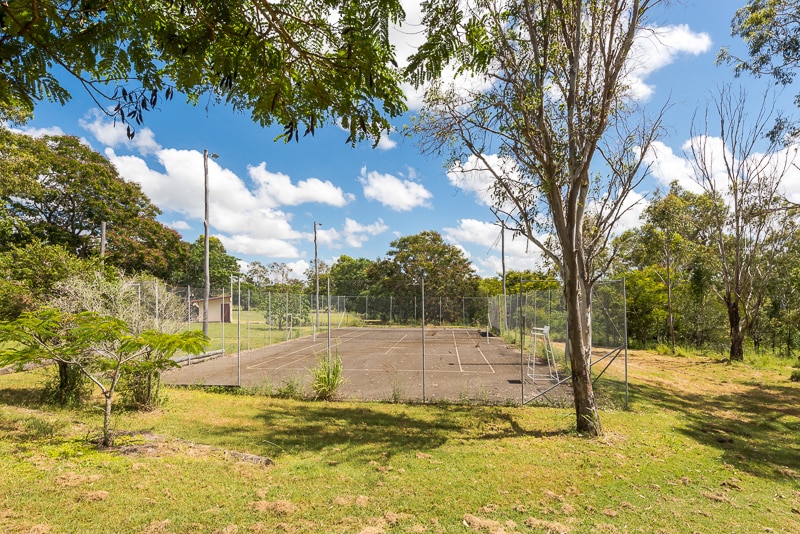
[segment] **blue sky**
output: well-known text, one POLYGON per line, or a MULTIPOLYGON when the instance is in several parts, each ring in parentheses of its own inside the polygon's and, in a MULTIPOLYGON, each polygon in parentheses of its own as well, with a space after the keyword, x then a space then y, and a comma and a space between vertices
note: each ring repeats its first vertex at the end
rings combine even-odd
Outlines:
MULTIPOLYGON (((36 108, 35 118, 22 129, 34 133, 63 133, 79 136, 114 162, 124 178, 142 184, 143 191, 164 211, 161 221, 179 231, 187 241, 194 241, 203 231, 203 149, 219 154, 219 159, 210 160, 211 206, 211 235, 221 238, 229 253, 247 262, 285 262, 299 278, 314 260, 313 223, 318 221, 319 258, 329 264, 342 254, 373 259, 384 256, 394 238, 433 229, 464 250, 481 276, 492 276, 500 271, 499 231, 486 201, 485 185, 454 179, 439 159, 422 155, 415 141, 392 134, 373 149, 368 143, 352 149, 345 141, 348 133, 330 124, 296 143, 273 142, 281 128, 264 129, 252 123, 248 117, 217 104, 185 105, 180 94, 153 113, 148 113, 133 142, 126 140, 124 127, 114 126, 83 93, 75 89, 72 101, 65 106, 42 104, 36 108)), ((715 88, 727 81, 746 84, 754 96, 772 84, 768 80, 734 79, 730 66, 715 66, 716 55, 724 45, 743 54, 740 40, 730 36, 730 19, 745 0, 683 0, 654 13, 657 40, 641 41, 641 63, 633 81, 639 101, 657 110, 668 101, 672 102, 666 117, 667 132, 653 161, 653 174, 635 195, 642 200, 622 222, 624 227, 634 226, 650 192, 676 178, 690 188, 682 149, 688 137, 692 114, 704 105, 715 88)), ((409 24, 394 34, 400 58, 411 53, 420 40, 413 22, 419 18, 419 2, 405 1, 409 24)), ((514 241, 508 236, 506 245, 508 268, 534 268, 539 255, 519 239, 514 241)), ((418 96, 409 91, 410 114, 395 121, 398 128, 408 123, 417 106, 418 96)), ((800 178, 790 177, 788 192, 800 199, 800 178)), ((790 89, 783 98, 788 111, 792 111, 790 89)))

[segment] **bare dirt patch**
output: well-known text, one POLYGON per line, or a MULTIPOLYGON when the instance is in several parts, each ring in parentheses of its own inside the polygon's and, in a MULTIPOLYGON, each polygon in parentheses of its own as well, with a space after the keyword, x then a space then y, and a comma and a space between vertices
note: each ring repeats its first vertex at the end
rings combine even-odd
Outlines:
POLYGON ((289 501, 286 500, 270 501, 259 500, 250 504, 257 512, 269 512, 278 515, 291 515, 298 511, 298 507, 289 501))

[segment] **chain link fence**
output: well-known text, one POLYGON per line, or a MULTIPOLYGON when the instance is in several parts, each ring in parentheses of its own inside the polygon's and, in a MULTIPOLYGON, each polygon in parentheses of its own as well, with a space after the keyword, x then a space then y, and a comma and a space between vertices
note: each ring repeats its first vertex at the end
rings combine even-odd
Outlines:
MULTIPOLYGON (((489 297, 445 297, 423 294, 421 286, 417 295, 384 296, 320 294, 318 306, 316 295, 281 291, 244 289, 235 284, 225 288, 213 288, 209 295, 208 334, 211 340, 209 351, 221 350, 229 354, 270 345, 305 336, 318 336, 330 328, 411 326, 422 327, 423 315, 427 326, 474 328, 518 348, 520 352, 520 397, 522 403, 554 401, 566 402, 571 394, 569 360, 566 353, 567 314, 561 287, 489 297), (549 372, 534 371, 544 364, 549 372), (547 339, 542 336, 546 327, 547 339)), ((597 396, 615 405, 627 404, 627 356, 624 281, 604 281, 596 283, 592 292, 592 362, 597 396)), ((204 292, 202 288, 174 287, 169 291, 184 303, 185 329, 203 329, 204 292)))

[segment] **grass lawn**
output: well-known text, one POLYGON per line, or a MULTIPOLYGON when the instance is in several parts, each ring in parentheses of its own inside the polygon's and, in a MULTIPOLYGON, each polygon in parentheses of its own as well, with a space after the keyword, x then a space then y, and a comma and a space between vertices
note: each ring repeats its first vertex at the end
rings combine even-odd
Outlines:
POLYGON ((0 376, 0 532, 285 532, 354 533, 413 532, 702 533, 800 532, 800 384, 788 380, 792 368, 785 366, 730 365, 710 358, 665 356, 635 351, 630 357, 631 411, 603 410, 604 438, 589 440, 573 433, 574 412, 561 408, 332 402, 332 404, 171 388, 164 408, 150 413, 117 413, 114 423, 119 433, 114 448, 101 450, 89 442, 100 427, 99 401, 75 412, 39 404, 37 388, 48 370, 0 376), (266 466, 241 453, 270 458, 275 463, 266 466))

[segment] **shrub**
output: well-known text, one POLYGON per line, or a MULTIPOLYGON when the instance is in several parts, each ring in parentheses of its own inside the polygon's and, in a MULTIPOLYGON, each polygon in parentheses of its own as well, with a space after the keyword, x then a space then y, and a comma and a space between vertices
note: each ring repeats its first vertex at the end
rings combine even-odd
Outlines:
POLYGON ((793 371, 790 377, 790 381, 796 382, 800 382, 800 370, 796 370, 794 371, 793 371))
POLYGON ((64 407, 74 407, 80 405, 91 396, 93 385, 79 366, 62 362, 58 362, 54 367, 58 372, 45 381, 42 393, 42 401, 64 407))

